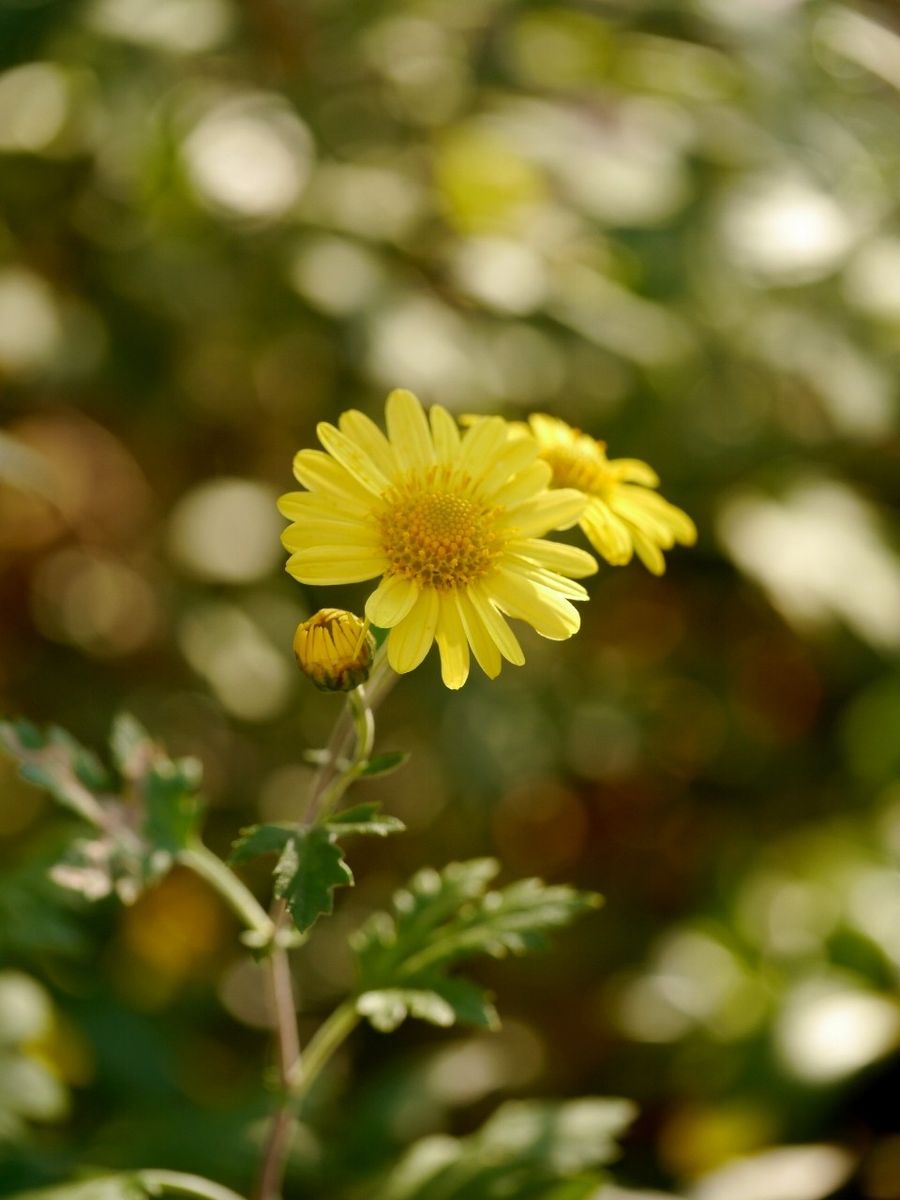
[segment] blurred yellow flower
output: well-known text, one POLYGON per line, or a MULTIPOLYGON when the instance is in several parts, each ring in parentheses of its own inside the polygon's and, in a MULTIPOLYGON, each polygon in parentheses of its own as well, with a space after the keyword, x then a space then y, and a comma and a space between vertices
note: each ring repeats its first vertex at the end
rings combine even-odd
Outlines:
POLYGON ((648 464, 636 459, 608 459, 605 444, 558 419, 544 414, 531 414, 527 424, 518 422, 513 425, 517 433, 529 433, 537 443, 541 458, 552 468, 552 487, 579 490, 589 499, 578 523, 596 550, 612 565, 625 565, 636 554, 653 574, 661 575, 666 568, 662 550, 671 549, 674 544, 693 545, 698 533, 690 517, 655 491, 659 484, 659 477, 648 464))
POLYGON ((387 437, 365 414, 352 410, 342 414, 338 427, 322 422, 317 432, 325 451, 301 450, 294 459, 294 474, 307 491, 287 494, 278 501, 281 513, 293 523, 283 533, 288 573, 305 584, 336 585, 383 577, 367 601, 366 615, 373 624, 389 630, 387 661, 400 674, 418 667, 435 640, 440 650, 443 682, 458 689, 468 677, 470 648, 483 671, 493 679, 500 671, 502 657, 519 666, 525 657, 505 617, 523 619, 548 639, 566 639, 579 629, 580 617, 570 601, 587 599, 586 589, 572 580, 592 574, 597 565, 587 552, 544 540, 544 533, 576 523, 586 505, 583 493, 568 488, 548 492, 551 470, 537 459, 537 445, 530 440, 509 438, 506 421, 488 417, 461 434, 454 419, 439 405, 427 416, 414 394, 401 389, 391 392, 386 405, 387 437))
POLYGON ((294 652, 301 669, 320 689, 331 691, 349 691, 364 683, 368 677, 374 656, 375 644, 366 622, 347 610, 327 608, 321 610, 298 626, 293 641, 294 652))

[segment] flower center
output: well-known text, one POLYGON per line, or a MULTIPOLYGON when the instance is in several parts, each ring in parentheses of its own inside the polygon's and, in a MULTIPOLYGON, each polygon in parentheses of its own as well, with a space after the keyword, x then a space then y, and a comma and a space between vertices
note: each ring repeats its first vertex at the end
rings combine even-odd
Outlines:
POLYGON ((412 477, 385 495, 386 507, 378 518, 381 544, 393 572, 426 587, 441 589, 461 588, 482 577, 489 569, 502 549, 504 538, 496 526, 497 511, 455 490, 449 481, 444 487, 412 477))
POLYGON ((573 488, 591 494, 601 494, 610 480, 604 462, 575 449, 564 446, 552 446, 541 450, 540 457, 550 465, 553 473, 551 486, 573 488))

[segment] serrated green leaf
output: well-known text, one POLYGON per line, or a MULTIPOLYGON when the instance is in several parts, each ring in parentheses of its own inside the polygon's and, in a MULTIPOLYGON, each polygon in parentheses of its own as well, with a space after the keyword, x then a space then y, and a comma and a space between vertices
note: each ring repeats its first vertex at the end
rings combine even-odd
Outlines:
POLYGON ((580 913, 599 904, 598 898, 568 887, 549 887, 537 879, 524 880, 499 890, 487 890, 498 868, 495 860, 476 860, 451 864, 441 872, 428 869, 418 872, 407 887, 395 893, 391 912, 373 914, 351 941, 357 962, 360 995, 383 994, 391 1000, 387 1016, 379 1009, 377 1018, 383 1022, 417 1014, 405 998, 414 993, 426 992, 446 1001, 456 1020, 491 1027, 497 1019, 483 992, 473 984, 447 974, 448 969, 459 961, 479 955, 519 954, 543 945, 546 931, 566 924, 580 913), (401 1001, 407 1006, 399 1017, 401 1001))
POLYGON ((431 1137, 414 1144, 378 1190, 381 1200, 430 1200, 438 1194, 442 1200, 489 1200, 514 1196, 519 1200, 576 1200, 594 1194, 604 1178, 599 1169, 619 1155, 616 1140, 635 1116, 634 1106, 624 1100, 591 1098, 563 1103, 535 1101, 513 1102, 502 1105, 479 1131, 465 1138, 431 1137))
POLYGON ((495 1029, 500 1025, 496 1011, 482 988, 466 979, 435 976, 429 988, 422 980, 416 987, 373 990, 361 994, 356 1001, 357 1011, 368 1020, 372 1026, 382 1032, 391 1032, 409 1017, 418 1018, 441 1027, 448 1027, 456 1023, 467 1024, 486 1029, 495 1029))
POLYGON ((184 759, 173 762, 161 756, 149 766, 140 781, 144 810, 143 833, 153 853, 161 851, 173 856, 186 847, 196 835, 202 810, 197 791, 200 779, 200 765, 195 759, 184 759))
POLYGON ((369 778, 386 775, 394 772, 404 765, 410 757, 410 752, 394 751, 380 754, 370 759, 360 775, 361 778, 369 778))
POLYGON ((114 719, 110 736, 110 747, 114 764, 124 780, 135 780, 141 776, 158 752, 158 748, 142 725, 129 713, 120 713, 114 719))
POLYGON ((229 858, 230 864, 238 864, 266 854, 281 854, 287 843, 299 834, 299 827, 294 824, 266 824, 251 826, 241 830, 239 838, 234 841, 229 858))
POLYGON ((380 813, 378 803, 367 802, 347 809, 329 818, 325 826, 336 836, 343 836, 353 834, 385 837, 391 834, 404 831, 405 826, 398 818, 380 813))
POLYGON ((31 785, 46 791, 59 803, 90 823, 97 825, 102 822, 103 814, 97 792, 108 785, 108 778, 97 758, 63 730, 53 726, 44 733, 27 721, 1 721, 0 726, 0 743, 18 765, 20 776, 31 785))
POLYGON ((297 928, 305 933, 321 915, 329 915, 333 910, 333 888, 353 885, 353 875, 331 833, 319 825, 306 831, 297 831, 287 841, 275 870, 275 894, 285 902, 297 928))

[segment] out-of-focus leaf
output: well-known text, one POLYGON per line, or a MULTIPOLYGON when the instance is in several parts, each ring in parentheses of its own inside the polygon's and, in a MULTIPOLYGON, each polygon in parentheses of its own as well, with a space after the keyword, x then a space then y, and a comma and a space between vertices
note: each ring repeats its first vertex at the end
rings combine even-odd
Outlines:
POLYGON ((496 1023, 496 1013, 479 989, 462 981, 445 975, 446 970, 456 962, 482 954, 498 957, 510 952, 518 954, 543 946, 547 930, 562 926, 599 903, 599 897, 567 887, 549 887, 537 878, 521 881, 500 890, 487 890, 500 867, 496 860, 483 859, 451 864, 439 873, 429 868, 416 873, 409 885, 395 894, 391 913, 375 913, 357 933, 352 942, 357 961, 359 984, 359 1011, 381 1029, 395 1028, 406 1015, 422 1016, 440 1025, 456 1020, 492 1028, 496 1023))
POLYGON ((370 759, 361 774, 361 778, 368 778, 390 774, 404 765, 410 757, 409 752, 394 751, 380 754, 370 759))
POLYGON ((98 759, 65 731, 57 727, 51 727, 44 733, 28 721, 0 721, 0 743, 18 764, 21 777, 27 782, 50 793, 59 803, 93 825, 103 824, 103 811, 97 793, 109 787, 110 781, 98 759))
POLYGON ((377 803, 367 802, 348 809, 332 817, 325 823, 327 828, 338 837, 352 834, 384 837, 393 833, 403 832, 405 828, 404 823, 394 816, 381 814, 377 803))
POLYGON ((408 1017, 415 1017, 445 1028, 458 1023, 489 1029, 498 1029, 499 1020, 496 1010, 483 989, 469 980, 435 975, 429 988, 424 986, 425 980, 420 980, 415 988, 399 988, 368 991, 358 997, 356 1006, 358 1012, 369 1020, 373 1027, 382 1032, 391 1032, 408 1017))
POLYGON ((429 1137, 415 1144, 388 1177, 379 1193, 383 1200, 426 1200, 439 1194, 442 1200, 494 1200, 515 1195, 516 1200, 556 1200, 593 1195, 604 1177, 596 1170, 618 1157, 617 1140, 635 1117, 635 1107, 627 1100, 590 1098, 560 1104, 532 1101, 505 1103, 478 1132, 464 1139, 429 1137))

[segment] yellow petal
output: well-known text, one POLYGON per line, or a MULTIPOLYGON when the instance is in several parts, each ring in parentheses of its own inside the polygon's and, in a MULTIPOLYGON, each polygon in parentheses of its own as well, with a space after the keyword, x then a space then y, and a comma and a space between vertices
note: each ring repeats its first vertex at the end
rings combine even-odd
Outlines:
POLYGON ((317 450, 303 449, 296 454, 293 461, 293 468, 295 476, 302 485, 314 493, 336 495, 345 502, 359 508, 367 509, 371 504, 371 494, 343 467, 326 453, 317 450))
POLYGON ((380 554, 380 547, 372 530, 362 523, 334 522, 319 520, 292 524, 283 531, 281 537, 282 543, 288 551, 311 550, 329 551, 337 548, 342 555, 359 551, 371 555, 380 554))
POLYGON ((421 404, 414 394, 404 389, 395 389, 388 397, 386 404, 386 418, 389 436, 401 470, 432 465, 436 459, 428 423, 421 404))
POLYGON ((336 558, 304 550, 291 555, 286 564, 286 571, 302 583, 330 586, 359 582, 372 578, 383 573, 387 565, 383 556, 373 556, 362 554, 356 556, 348 554, 341 548, 344 556, 336 558))
POLYGON ((554 571, 574 579, 591 576, 598 571, 598 565, 594 556, 583 549, 566 544, 533 538, 511 543, 510 551, 549 570, 554 571))
POLYGON ((491 576, 490 591, 500 608, 509 615, 526 621, 541 635, 552 640, 564 640, 572 636, 580 627, 580 615, 571 603, 560 595, 509 571, 500 570, 491 576))
POLYGON ((459 688, 467 681, 469 670, 469 646, 467 638, 455 600, 453 591, 440 594, 440 609, 436 635, 441 661, 442 680, 447 687, 454 690, 459 688))
POLYGON ((477 615, 502 655, 514 665, 523 665, 524 655, 515 636, 485 590, 482 583, 470 585, 467 593, 477 615))
POLYGON ((510 507, 515 506, 536 496, 547 488, 552 478, 552 470, 545 461, 536 461, 516 475, 494 493, 490 500, 494 505, 510 507))
POLYGON ((389 482, 372 460, 356 443, 338 429, 327 422, 320 422, 317 428, 317 434, 323 446, 357 480, 369 491, 379 497, 389 486, 389 482))
POLYGON ((421 590, 413 607, 403 620, 392 629, 388 637, 388 661, 397 674, 411 671, 421 663, 434 641, 439 612, 439 599, 436 589, 428 588, 421 590))
POLYGON ((490 495, 503 486, 514 476, 528 468, 537 458, 537 444, 531 439, 515 438, 510 440, 498 451, 492 465, 485 473, 479 485, 483 494, 490 495))
POLYGON ((500 652, 495 642, 488 632, 469 596, 464 592, 458 590, 455 594, 455 599, 459 613, 467 638, 478 664, 487 677, 493 679, 499 675, 502 663, 500 652))
POLYGON ((339 427, 344 434, 353 440, 387 478, 391 478, 397 471, 396 458, 388 440, 379 427, 365 414, 354 408, 343 413, 339 419, 339 427))
POLYGON ((366 605, 366 616, 376 626, 387 629, 396 626, 411 610, 419 594, 419 588, 415 583, 398 575, 387 575, 368 599, 366 605))
POLYGON ((461 440, 457 424, 451 415, 443 406, 435 405, 430 409, 430 420, 437 460, 441 463, 455 462, 458 456, 461 440))
POLYGON ((616 480, 638 484, 652 488, 658 486, 660 481, 658 475, 649 464, 637 459, 623 458, 608 461, 608 468, 610 473, 616 480))
POLYGON ((463 435, 460 454, 462 463, 467 471, 476 477, 484 474, 488 470, 504 447, 507 441, 506 424, 500 417, 487 417, 468 428, 463 435))
POLYGON ((580 522, 581 527, 596 550, 612 565, 625 565, 631 560, 633 553, 631 536, 628 528, 616 515, 611 512, 605 502, 598 500, 592 500, 580 522))
POLYGON ((312 492, 291 492, 278 498, 277 505, 279 512, 288 519, 293 521, 312 520, 319 518, 335 521, 356 522, 366 518, 366 510, 362 506, 349 503, 333 495, 325 497, 320 493, 312 492))
POLYGON ((515 528, 521 536, 539 535, 557 529, 565 529, 576 523, 584 511, 588 500, 584 493, 571 489, 553 489, 509 509, 503 521, 504 526, 515 528))

